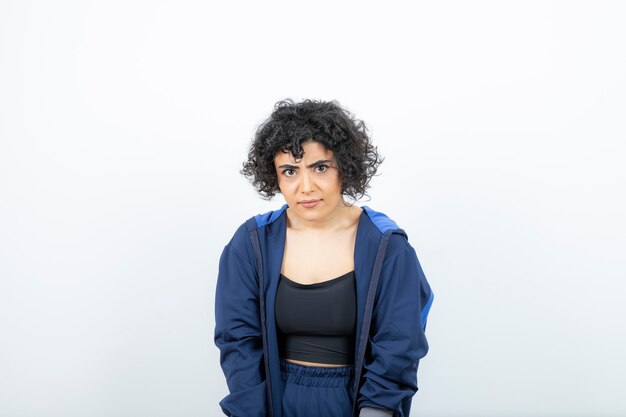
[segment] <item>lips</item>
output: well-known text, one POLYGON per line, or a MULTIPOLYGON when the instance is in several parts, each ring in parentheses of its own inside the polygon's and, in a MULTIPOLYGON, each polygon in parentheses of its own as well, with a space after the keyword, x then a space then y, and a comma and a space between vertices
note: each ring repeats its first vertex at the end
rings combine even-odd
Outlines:
POLYGON ((305 200, 300 202, 299 204, 303 207, 309 209, 311 209, 317 206, 321 200, 317 199, 319 200, 305 200))

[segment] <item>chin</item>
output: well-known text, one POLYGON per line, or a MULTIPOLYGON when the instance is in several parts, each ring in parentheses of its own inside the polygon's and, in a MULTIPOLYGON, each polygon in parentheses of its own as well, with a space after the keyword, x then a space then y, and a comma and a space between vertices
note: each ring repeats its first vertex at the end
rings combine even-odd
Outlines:
POLYGON ((297 212, 303 217, 308 218, 312 218, 317 217, 325 211, 320 207, 320 204, 313 208, 307 208, 298 204, 297 205, 297 212))

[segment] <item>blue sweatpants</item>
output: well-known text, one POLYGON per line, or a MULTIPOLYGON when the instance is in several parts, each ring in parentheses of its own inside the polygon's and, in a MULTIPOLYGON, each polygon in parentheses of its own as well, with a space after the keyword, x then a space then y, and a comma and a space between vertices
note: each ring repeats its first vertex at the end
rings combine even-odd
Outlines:
POLYGON ((282 383, 284 390, 282 406, 284 417, 352 417, 353 393, 352 384, 354 376, 354 366, 324 367, 306 366, 292 363, 281 360, 280 366, 282 383))

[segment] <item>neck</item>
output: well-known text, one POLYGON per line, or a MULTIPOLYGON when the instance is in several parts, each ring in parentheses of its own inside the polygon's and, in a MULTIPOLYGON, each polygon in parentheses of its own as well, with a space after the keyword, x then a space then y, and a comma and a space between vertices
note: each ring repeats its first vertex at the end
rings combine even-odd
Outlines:
POLYGON ((313 220, 305 219, 300 217, 288 208, 286 211, 287 219, 287 227, 300 231, 331 232, 349 227, 353 225, 356 212, 361 213, 362 209, 355 205, 350 206, 342 202, 328 215, 323 218, 318 218, 313 220))

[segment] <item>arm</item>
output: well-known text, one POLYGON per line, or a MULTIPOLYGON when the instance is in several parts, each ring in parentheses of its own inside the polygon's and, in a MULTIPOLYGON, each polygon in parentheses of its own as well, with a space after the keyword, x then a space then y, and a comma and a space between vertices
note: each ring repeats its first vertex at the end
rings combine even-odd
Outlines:
POLYGON ((432 292, 426 280, 414 250, 406 241, 397 244, 397 239, 393 250, 384 262, 372 318, 372 325, 363 373, 364 381, 357 400, 361 416, 386 416, 407 417, 412 397, 417 390, 417 370, 420 359, 425 356, 428 350, 428 344, 424 333, 426 320, 432 297, 432 292))
POLYGON ((225 248, 220 258, 216 292, 215 313, 216 324, 214 340, 220 351, 220 363, 226 378, 230 394, 219 403, 226 416, 241 417, 260 417, 266 415, 266 386, 263 359, 262 335, 259 311, 259 288, 256 269, 245 256, 241 254, 229 244, 225 248))
POLYGON ((393 416, 393 412, 389 410, 385 409, 381 409, 368 407, 365 407, 360 409, 359 417, 391 417, 393 416))

